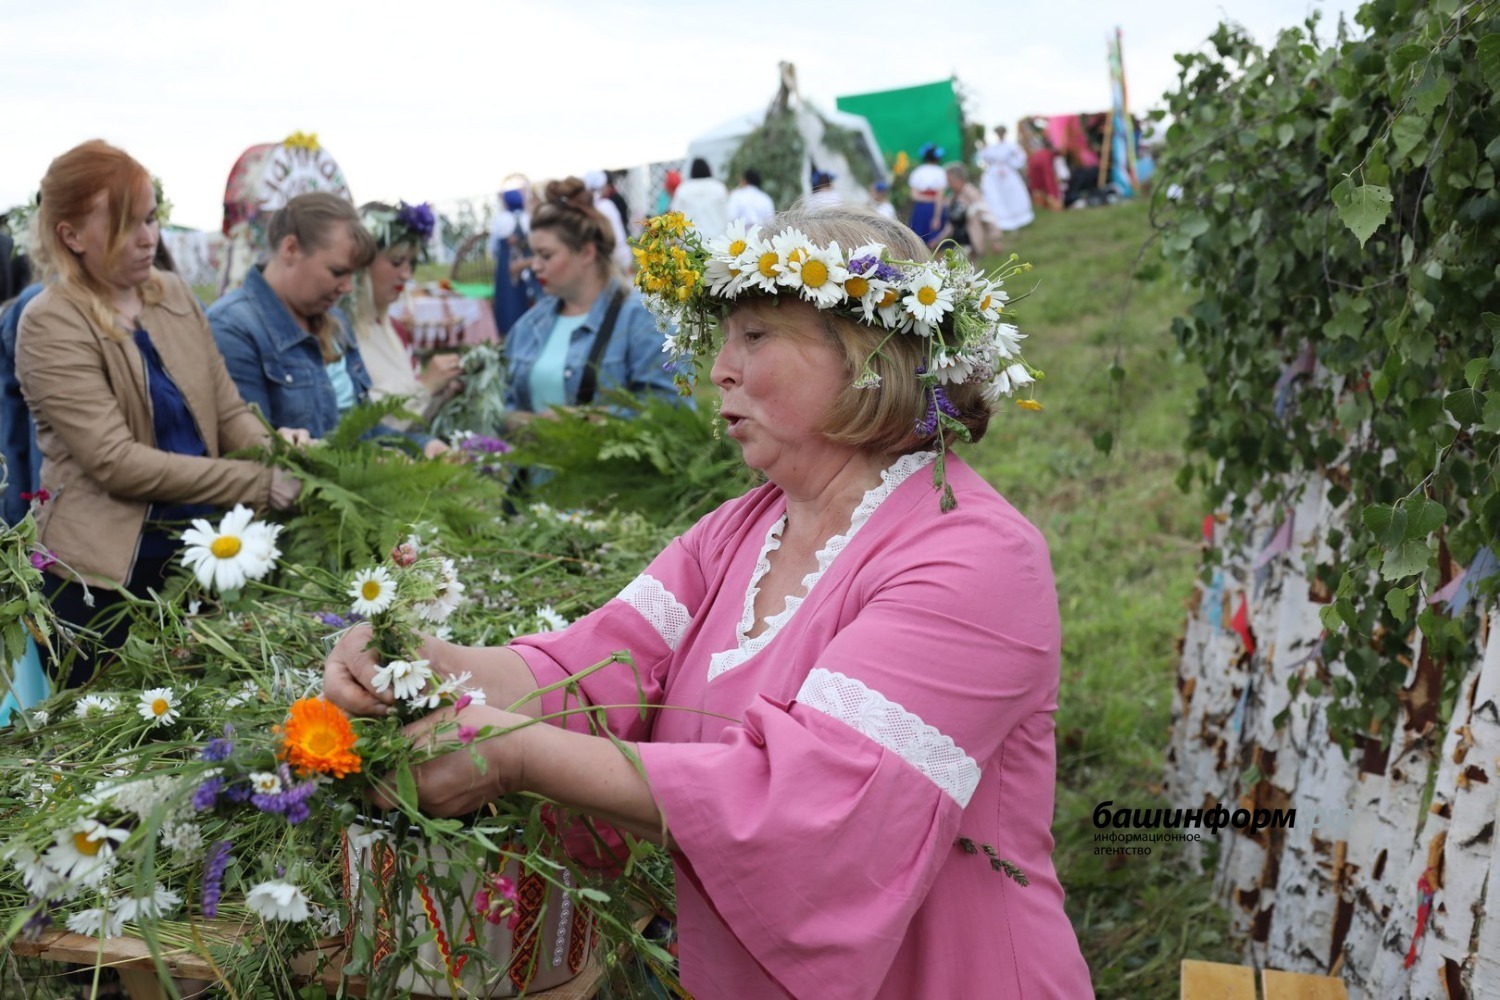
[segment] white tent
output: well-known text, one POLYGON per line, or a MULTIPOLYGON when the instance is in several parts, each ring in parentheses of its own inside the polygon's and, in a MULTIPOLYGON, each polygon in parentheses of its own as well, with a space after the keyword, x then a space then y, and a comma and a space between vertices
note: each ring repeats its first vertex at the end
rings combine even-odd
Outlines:
MULTIPOLYGON (((810 176, 812 166, 835 175, 834 188, 845 200, 854 203, 869 202, 869 194, 856 178, 846 158, 822 144, 826 123, 855 132, 862 138, 872 162, 883 170, 884 161, 873 131, 867 119, 862 116, 836 110, 818 111, 802 99, 796 89, 794 67, 782 63, 782 92, 777 98, 787 100, 794 111, 805 149, 801 178, 803 195, 811 191, 810 176)), ((745 138, 765 121, 766 111, 745 113, 690 140, 684 161, 684 177, 693 159, 701 157, 707 162, 716 176, 732 189, 740 179, 726 176, 726 167, 745 138)))

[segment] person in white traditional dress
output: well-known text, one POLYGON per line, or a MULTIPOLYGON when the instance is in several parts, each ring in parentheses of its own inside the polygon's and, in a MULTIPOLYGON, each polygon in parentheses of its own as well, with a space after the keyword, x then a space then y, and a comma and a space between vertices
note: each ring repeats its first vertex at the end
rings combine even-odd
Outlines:
POLYGON ((697 231, 707 234, 717 234, 726 230, 729 222, 728 193, 724 184, 714 177, 707 161, 696 157, 691 164, 688 179, 682 181, 672 199, 671 210, 682 213, 697 231))
POLYGON ((889 219, 898 220, 898 214, 894 205, 889 198, 889 183, 883 179, 877 179, 870 187, 872 207, 875 212, 889 219))
POLYGON ((595 209, 607 220, 615 236, 616 244, 611 258, 622 274, 629 275, 633 267, 633 257, 628 246, 625 225, 618 208, 608 196, 603 193, 608 183, 608 176, 604 170, 594 170, 586 173, 582 179, 593 200, 595 209))
POLYGON ((805 199, 804 208, 813 209, 839 205, 843 199, 833 187, 835 175, 830 172, 815 170, 811 173, 812 191, 805 199))
POLYGON ((1007 139, 1007 129, 1004 125, 995 127, 996 142, 984 148, 979 155, 984 171, 982 182, 983 195, 996 222, 1003 231, 1012 231, 1030 224, 1034 218, 1034 210, 1024 177, 1028 157, 1018 144, 1007 139))
POLYGON ((748 168, 743 172, 740 186, 728 194, 728 213, 731 222, 740 222, 747 226, 768 224, 776 214, 775 204, 768 194, 761 188, 762 176, 756 168, 748 168))

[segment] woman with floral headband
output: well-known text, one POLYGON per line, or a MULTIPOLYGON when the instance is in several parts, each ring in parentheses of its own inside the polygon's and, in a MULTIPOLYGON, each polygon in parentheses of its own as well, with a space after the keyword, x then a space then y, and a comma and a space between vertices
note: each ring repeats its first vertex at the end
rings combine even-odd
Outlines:
POLYGON ((533 276, 545 295, 512 328, 504 344, 509 376, 506 404, 511 428, 524 424, 538 413, 592 403, 597 391, 611 387, 669 398, 678 397, 671 377, 662 367, 661 337, 652 314, 620 279, 612 265, 616 238, 610 223, 597 210, 582 180, 571 177, 547 183, 544 203, 532 213, 530 231, 533 276))
MULTIPOLYGON (((306 428, 319 439, 334 429, 344 413, 369 396, 372 380, 346 318, 335 304, 352 290, 354 273, 369 266, 377 253, 374 239, 361 223, 353 205, 332 192, 312 192, 295 196, 273 213, 266 229, 272 253, 268 262, 247 272, 244 283, 215 302, 206 312, 217 344, 240 394, 274 423, 290 423, 306 428)), ((448 450, 443 441, 411 431, 410 435, 430 458, 448 450)))
MULTIPOLYGON (((948 451, 955 441, 981 437, 1000 398, 1028 387, 1038 373, 1019 357, 1021 336, 1007 320, 1002 280, 1022 265, 986 277, 957 252, 933 260, 905 226, 852 208, 779 216, 770 234, 738 227, 702 245, 677 216, 652 221, 638 250, 649 303, 678 328, 670 346, 707 360, 729 434, 768 482, 698 521, 611 602, 562 631, 517 639, 503 649, 469 649, 430 639, 421 654, 445 675, 469 671, 486 686, 487 704, 436 713, 408 727, 412 738, 435 753, 415 771, 422 807, 438 815, 461 815, 496 795, 529 790, 671 850, 676 865, 681 983, 696 998, 1085 998, 1092 991, 1051 860, 1060 633, 1052 573, 1044 540, 988 483, 948 451), (454 734, 459 724, 486 765, 480 770, 454 734), (623 648, 633 659, 587 670, 623 648)), ((392 699, 375 688, 368 630, 344 635, 325 666, 325 694, 354 713, 385 714, 392 699)))
MULTIPOLYGON (((461 360, 457 352, 434 353, 419 370, 412 353, 393 326, 388 312, 412 278, 413 270, 435 228, 435 218, 428 204, 413 206, 401 201, 396 207, 374 201, 360 207, 361 222, 374 238, 377 252, 368 267, 355 273, 353 326, 356 340, 371 380, 369 395, 372 400, 395 395, 407 397, 407 409, 423 423, 441 403, 460 387, 461 360)), ((402 421, 403 430, 410 422, 402 421)))

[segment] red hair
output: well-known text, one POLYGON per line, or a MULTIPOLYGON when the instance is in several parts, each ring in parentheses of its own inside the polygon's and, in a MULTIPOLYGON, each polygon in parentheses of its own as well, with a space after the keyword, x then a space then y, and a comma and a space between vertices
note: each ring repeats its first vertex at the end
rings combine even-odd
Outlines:
MULTIPOLYGON (((106 249, 106 261, 112 261, 122 248, 136 218, 142 191, 151 192, 151 177, 144 167, 122 150, 98 139, 84 142, 54 159, 41 183, 41 196, 34 237, 36 257, 43 279, 56 282, 63 292, 89 307, 106 331, 116 332, 113 310, 109 307, 103 286, 86 271, 79 258, 66 246, 56 229, 62 222, 81 229, 103 192, 108 216, 110 237, 106 249)), ((154 271, 142 292, 147 301, 158 300, 162 290, 154 271)))

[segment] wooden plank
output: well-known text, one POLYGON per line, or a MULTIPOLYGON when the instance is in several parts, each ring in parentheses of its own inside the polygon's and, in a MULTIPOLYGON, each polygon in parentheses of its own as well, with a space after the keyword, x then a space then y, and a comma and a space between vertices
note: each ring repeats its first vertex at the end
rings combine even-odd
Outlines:
MULTIPOLYGON (((101 944, 99 939, 62 931, 50 931, 35 941, 15 940, 11 948, 16 954, 44 960, 90 966, 111 967, 135 974, 132 981, 141 982, 140 975, 156 981, 157 968, 147 942, 133 937, 109 938, 101 944)), ((590 1000, 606 975, 601 955, 595 950, 577 977, 550 990, 528 993, 533 1000, 590 1000)), ((339 987, 344 959, 341 939, 330 939, 321 950, 297 956, 291 964, 296 975, 309 980, 315 975, 320 954, 329 957, 320 980, 327 988, 339 987)), ((170 976, 179 979, 217 979, 216 971, 199 956, 184 948, 162 948, 161 958, 170 976)), ((200 931, 206 941, 223 941, 237 936, 238 926, 202 925, 200 931)), ((365 977, 351 976, 343 984, 348 996, 365 997, 365 977)))
POLYGON ((1254 971, 1248 967, 1188 959, 1184 959, 1181 964, 1180 989, 1180 1000, 1256 1000, 1254 971))
POLYGON ((1262 972, 1262 989, 1265 1000, 1347 1000, 1347 991, 1343 981, 1329 976, 1304 974, 1264 968, 1262 972))

